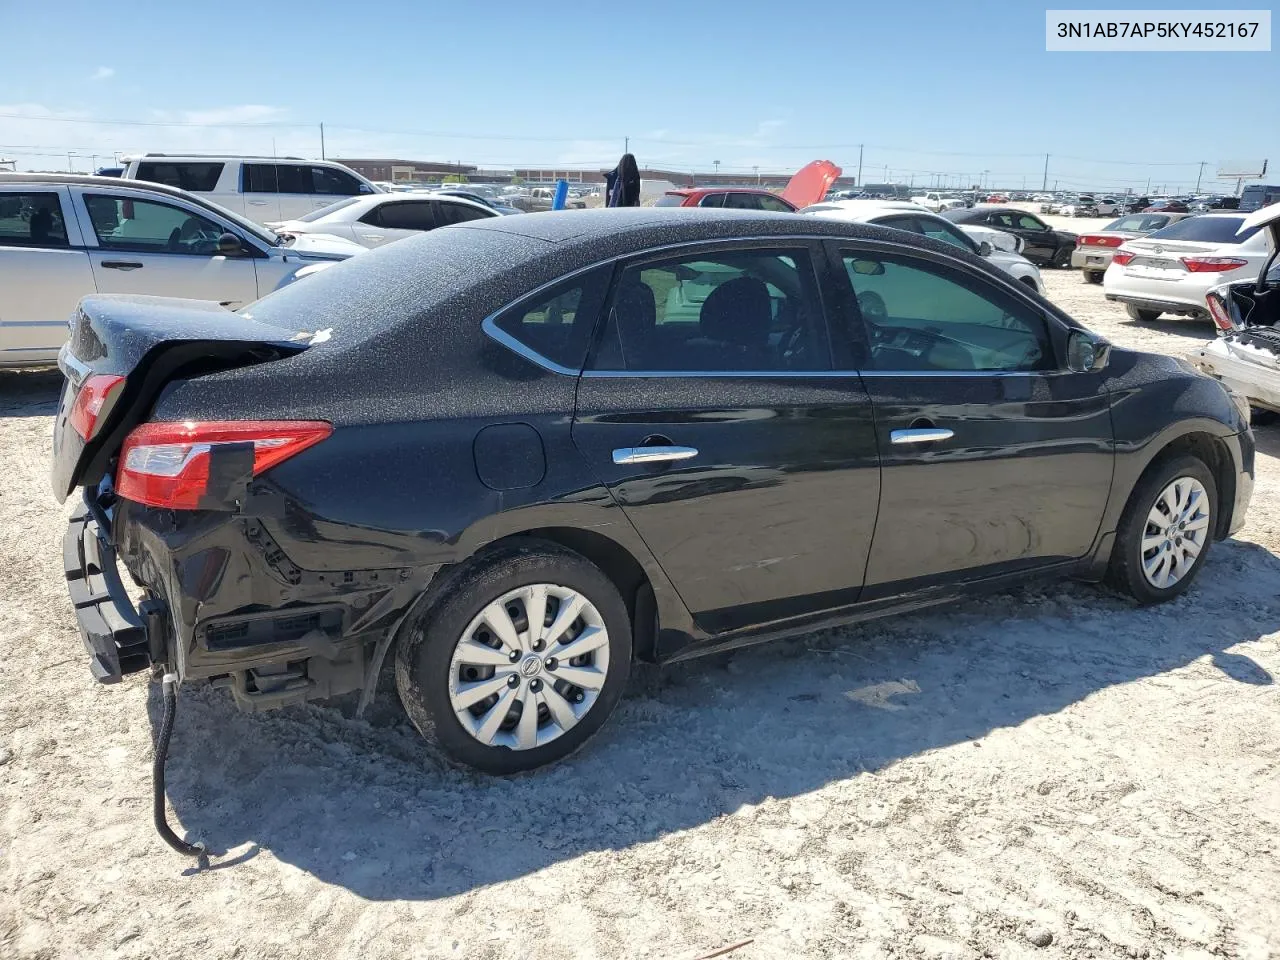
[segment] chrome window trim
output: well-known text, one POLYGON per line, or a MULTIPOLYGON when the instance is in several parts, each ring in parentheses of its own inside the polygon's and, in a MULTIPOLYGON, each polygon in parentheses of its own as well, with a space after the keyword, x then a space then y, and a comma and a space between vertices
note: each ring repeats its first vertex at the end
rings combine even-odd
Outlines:
MULTIPOLYGON (((481 328, 489 337, 523 358, 548 371, 560 375, 604 378, 633 377, 646 378, 669 377, 731 378, 736 377, 761 378, 883 376, 1040 376, 1064 371, 869 371, 855 370, 799 371, 596 371, 564 367, 535 351, 498 327, 496 322, 498 317, 553 288, 591 271, 632 259, 647 259, 667 252, 728 242, 753 244, 807 242, 861 243, 904 251, 909 254, 939 257, 962 269, 972 269, 972 265, 953 255, 893 240, 844 237, 833 234, 784 234, 762 236, 707 238, 668 244, 614 255, 576 269, 544 283, 489 314, 481 321, 481 328)), ((1062 322, 1028 297, 1028 287, 999 270, 1000 275, 985 279, 994 280, 1024 299, 1032 308, 1040 311, 1047 321, 1062 322)))

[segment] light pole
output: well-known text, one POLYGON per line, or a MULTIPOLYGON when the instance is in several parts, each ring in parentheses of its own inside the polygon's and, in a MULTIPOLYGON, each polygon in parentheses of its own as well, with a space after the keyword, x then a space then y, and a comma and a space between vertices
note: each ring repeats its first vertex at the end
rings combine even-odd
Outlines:
POLYGON ((718 178, 718 173, 721 161, 717 160, 713 160, 713 164, 715 168, 715 173, 718 178))
POLYGON ((760 184, 759 168, 758 165, 753 165, 753 173, 755 177, 756 181, 756 185, 759 186, 760 184))

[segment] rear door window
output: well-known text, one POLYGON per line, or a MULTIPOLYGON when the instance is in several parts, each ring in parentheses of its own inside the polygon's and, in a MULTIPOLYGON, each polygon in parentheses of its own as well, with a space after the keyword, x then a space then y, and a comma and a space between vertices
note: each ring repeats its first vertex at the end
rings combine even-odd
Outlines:
POLYGON ((435 219, 431 202, 425 200, 391 202, 383 204, 361 218, 362 222, 386 228, 424 231, 433 229, 437 224, 435 219))
POLYGON ((830 357, 822 312, 807 248, 724 250, 628 266, 620 276, 593 369, 644 372, 780 372, 830 369, 830 357))
POLYGON ((279 193, 275 164, 266 163, 244 164, 242 173, 243 181, 243 193, 279 193))
POLYGON ((280 194, 312 194, 316 192, 312 176, 312 168, 306 165, 284 164, 276 164, 277 189, 280 194))
POLYGON ((194 192, 210 192, 215 190, 225 165, 220 162, 183 162, 161 161, 141 161, 138 166, 137 179, 158 183, 194 192))
POLYGON ((725 204, 727 195, 723 193, 712 193, 702 197, 698 204, 699 207, 714 208, 722 208, 725 204))
POLYGON ((760 209, 773 212, 794 212, 792 207, 782 200, 775 197, 762 195, 758 197, 760 209))
POLYGON ((310 168, 313 188, 313 193, 340 196, 352 196, 360 194, 362 185, 360 181, 350 174, 333 168, 316 166, 310 168))
POLYGON ((0 246, 45 247, 64 247, 69 246, 59 196, 56 192, 33 192, 11 193, 0 193, 0 246))
POLYGON ((759 196, 754 194, 733 192, 725 195, 723 206, 728 209, 762 210, 759 196))
POLYGON ((451 224, 462 223, 479 219, 488 219, 488 213, 465 204, 445 201, 437 201, 437 208, 436 212, 439 225, 444 226, 451 224))

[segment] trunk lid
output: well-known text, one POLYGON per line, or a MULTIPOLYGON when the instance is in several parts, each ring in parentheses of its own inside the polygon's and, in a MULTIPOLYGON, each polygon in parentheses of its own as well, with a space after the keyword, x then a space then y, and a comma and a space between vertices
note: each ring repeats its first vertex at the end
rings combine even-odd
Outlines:
POLYGON ((812 162, 799 170, 790 180, 780 196, 798 209, 820 202, 825 196, 830 187, 842 173, 842 169, 826 159, 812 162))
POLYGON ((275 360, 301 352, 311 344, 313 334, 281 328, 252 320, 211 302, 147 296, 94 296, 83 298, 71 323, 71 336, 59 355, 59 365, 66 378, 54 426, 52 487, 60 502, 76 487, 98 483, 130 429, 146 418, 164 385, 173 379, 275 360), (95 430, 87 441, 67 422, 84 383, 96 376, 124 378, 109 406, 105 405, 95 430))

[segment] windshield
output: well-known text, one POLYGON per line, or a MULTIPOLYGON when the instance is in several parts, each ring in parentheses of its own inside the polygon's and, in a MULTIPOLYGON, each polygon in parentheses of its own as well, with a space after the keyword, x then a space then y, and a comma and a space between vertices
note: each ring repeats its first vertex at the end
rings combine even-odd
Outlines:
POLYGON ((1237 216, 1198 216, 1181 220, 1148 235, 1147 239, 1164 239, 1198 241, 1227 244, 1237 244, 1246 240, 1259 231, 1257 227, 1238 233, 1236 232, 1245 218, 1237 216))
POLYGON ((322 218, 338 210, 356 203, 365 198, 360 196, 354 196, 336 202, 320 208, 300 217, 296 218, 299 222, 313 222, 322 218))

